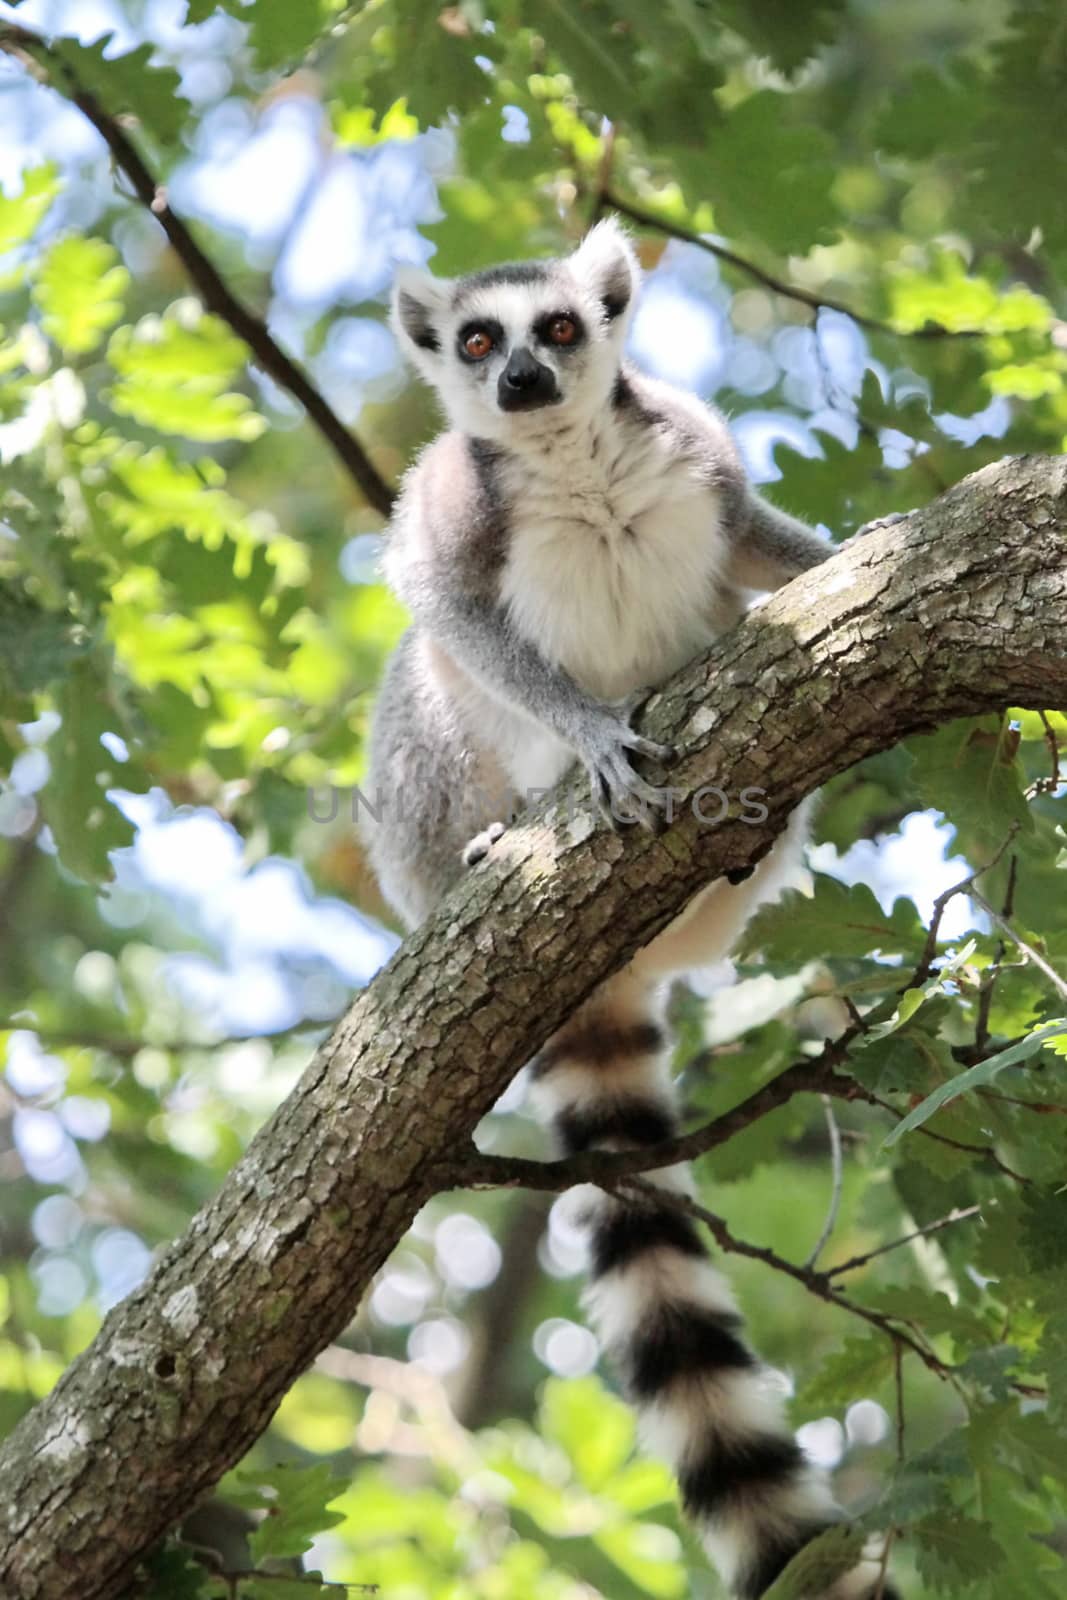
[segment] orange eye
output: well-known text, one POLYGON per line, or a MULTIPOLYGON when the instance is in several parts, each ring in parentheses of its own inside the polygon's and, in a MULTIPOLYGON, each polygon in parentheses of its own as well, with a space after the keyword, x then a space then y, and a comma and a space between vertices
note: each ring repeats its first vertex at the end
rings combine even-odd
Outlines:
POLYGON ((490 335, 484 330, 478 328, 467 335, 464 341, 464 348, 468 356, 475 360, 483 360, 493 348, 494 342, 490 335))
POLYGON ((551 321, 548 328, 549 337, 553 343, 560 345, 568 345, 574 342, 577 335, 577 326, 571 318, 566 316, 558 316, 551 321))

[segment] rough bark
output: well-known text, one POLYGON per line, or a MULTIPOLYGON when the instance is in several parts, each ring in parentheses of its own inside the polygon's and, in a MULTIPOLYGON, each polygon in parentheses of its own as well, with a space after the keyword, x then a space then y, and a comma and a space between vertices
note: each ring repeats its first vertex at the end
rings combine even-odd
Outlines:
POLYGON ((779 593, 705 657, 687 667, 650 706, 647 728, 683 748, 669 781, 689 791, 713 784, 733 798, 751 786, 766 789, 767 822, 742 822, 740 802, 718 827, 703 826, 687 806, 663 837, 549 820, 544 809, 508 835, 495 863, 478 869, 404 946, 350 1010, 210 1203, 161 1257, 144 1286, 110 1313, 96 1339, 0 1449, 0 1593, 8 1600, 105 1600, 120 1593, 141 1554, 252 1445, 293 1381, 348 1322, 365 1287, 430 1193, 445 1186, 476 1125, 518 1068, 587 993, 666 923, 705 881, 759 858, 799 798, 865 756, 951 718, 1013 704, 1042 708, 1067 702, 1067 461, 1023 458, 982 471, 903 524, 866 536, 779 593))

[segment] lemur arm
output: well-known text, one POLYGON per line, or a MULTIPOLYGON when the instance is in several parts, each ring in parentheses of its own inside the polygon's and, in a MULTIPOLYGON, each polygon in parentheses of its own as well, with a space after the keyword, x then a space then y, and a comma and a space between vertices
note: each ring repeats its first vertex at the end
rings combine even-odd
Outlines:
MULTIPOLYGON (((619 704, 604 704, 587 695, 567 672, 547 660, 536 647, 517 632, 503 608, 487 596, 469 593, 435 573, 432 582, 419 583, 415 596, 407 596, 418 621, 453 659, 495 697, 539 722, 573 748, 588 770, 595 800, 617 822, 616 808, 623 806, 632 817, 634 800, 656 807, 664 805, 664 793, 652 787, 633 770, 630 757, 635 754, 662 761, 672 759, 673 750, 637 734, 628 723, 647 692, 619 704)), ((650 822, 642 813, 637 820, 650 822)))
POLYGON ((775 590, 799 574, 825 561, 834 552, 834 547, 797 519, 780 510, 750 490, 746 503, 747 518, 731 546, 727 575, 732 582, 744 588, 765 591, 775 590))

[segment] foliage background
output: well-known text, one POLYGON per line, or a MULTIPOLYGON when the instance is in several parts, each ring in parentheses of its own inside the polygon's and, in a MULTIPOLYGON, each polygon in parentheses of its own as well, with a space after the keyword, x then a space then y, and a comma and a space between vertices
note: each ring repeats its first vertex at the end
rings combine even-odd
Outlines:
MULTIPOLYGON (((125 127, 225 278, 294 354, 391 483, 437 423, 428 396, 407 383, 383 316, 395 265, 430 258, 441 273, 566 248, 613 203, 633 217, 649 279, 632 337, 635 360, 727 409, 752 471, 782 504, 842 537, 870 518, 923 503, 972 470, 1013 450, 1061 451, 1067 425, 1065 21, 1058 3, 733 0, 334 3, 330 0, 28 0, 0 17, 57 41, 53 56, 0 56, 0 1081, 0 1433, 11 1428, 213 1189, 330 1022, 396 943, 345 816, 316 822, 306 800, 358 784, 372 688, 405 618, 373 578, 381 522, 294 402, 192 293, 183 267, 70 98, 64 64, 125 127)), ((837 1471, 841 1496, 899 1534, 894 1562, 906 1595, 1062 1594, 1067 1476, 1063 1033, 886 1147, 892 1124, 938 1086, 1065 1013, 1064 995, 1015 939, 1067 969, 1062 711, 940 729, 832 784, 819 818, 812 897, 761 917, 736 966, 676 995, 680 1065, 694 1117, 725 1109, 806 1051, 854 1005, 887 1019, 849 1065, 870 1101, 835 1110, 844 1149, 839 1203, 818 1265, 839 1263, 967 1207, 977 1213, 855 1269, 843 1283, 883 1327, 834 1309, 763 1261, 730 1263, 760 1351, 791 1374, 804 1443, 837 1471), (964 895, 944 908, 936 972, 909 1014, 892 997, 921 959, 935 895, 1004 848, 982 891, 1010 913, 1008 933, 964 895), (891 1328, 909 1329, 949 1378, 894 1343, 891 1328)), ((338 1346, 298 1383, 244 1467, 143 1577, 150 1596, 306 1597, 294 1560, 337 1584, 378 1584, 390 1600, 719 1594, 678 1519, 667 1473, 634 1452, 632 1420, 602 1380, 578 1307, 581 1253, 564 1201, 471 1193, 432 1201, 338 1346)), ((741 1237, 804 1264, 824 1227, 833 1177, 826 1108, 802 1096, 700 1162, 703 1199, 741 1237)), ((518 1084, 482 1131, 493 1149, 542 1152, 518 1084)))

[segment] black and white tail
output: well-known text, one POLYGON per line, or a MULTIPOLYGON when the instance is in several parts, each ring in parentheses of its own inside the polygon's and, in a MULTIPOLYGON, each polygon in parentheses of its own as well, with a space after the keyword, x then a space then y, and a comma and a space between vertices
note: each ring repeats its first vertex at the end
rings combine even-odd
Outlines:
MULTIPOLYGON (((685 1510, 696 1524, 711 1558, 737 1600, 758 1600, 807 1541, 843 1518, 825 1474, 800 1449, 786 1420, 783 1383, 751 1352, 729 1285, 711 1263, 696 1223, 675 1206, 646 1197, 622 1200, 591 1187, 583 1195, 582 1216, 589 1235, 591 1281, 586 1298, 594 1325, 639 1416, 643 1440, 652 1452, 668 1460, 677 1477, 685 1510)), ((676 967, 680 941, 698 934, 689 916, 600 990, 548 1044, 531 1066, 537 1095, 564 1153, 654 1145, 678 1132, 678 1106, 670 1069, 657 967, 676 967)), ((865 1558, 810 1600, 893 1600, 894 1591, 883 1582, 880 1558, 865 1558)), ((703 921, 731 943, 754 900, 723 888, 705 902, 703 921)), ((658 1188, 691 1193, 689 1169, 674 1167, 649 1176, 658 1188)))

